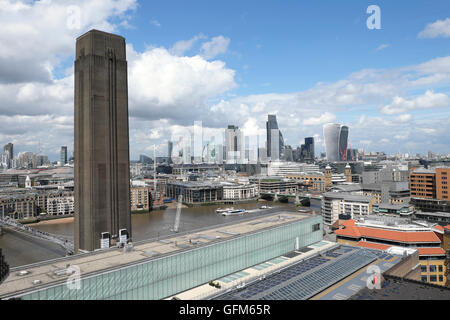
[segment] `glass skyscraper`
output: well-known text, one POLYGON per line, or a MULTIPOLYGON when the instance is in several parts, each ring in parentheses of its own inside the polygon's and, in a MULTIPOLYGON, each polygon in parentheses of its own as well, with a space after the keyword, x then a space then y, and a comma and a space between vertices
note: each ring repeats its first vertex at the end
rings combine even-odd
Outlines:
POLYGON ((284 147, 284 141, 283 136, 279 129, 276 117, 276 115, 268 115, 268 121, 266 122, 267 138, 267 156, 272 160, 279 160, 282 154, 284 147))
POLYGON ((331 162, 343 161, 347 161, 347 152, 349 129, 347 126, 333 123, 330 123, 325 125, 323 129, 325 142, 327 160, 331 162))

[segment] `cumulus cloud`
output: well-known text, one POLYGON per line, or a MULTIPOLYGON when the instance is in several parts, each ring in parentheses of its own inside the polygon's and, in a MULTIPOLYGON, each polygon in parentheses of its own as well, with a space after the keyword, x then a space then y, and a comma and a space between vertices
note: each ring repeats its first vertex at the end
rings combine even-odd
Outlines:
POLYGON ((194 45, 200 40, 202 39, 206 39, 207 38, 203 34, 199 34, 188 40, 181 40, 175 43, 170 50, 169 50, 171 54, 175 55, 180 56, 184 55, 187 51, 191 50, 194 45))
POLYGON ((336 120, 336 116, 335 115, 328 112, 326 112, 319 117, 313 117, 306 119, 303 121, 303 125, 309 126, 320 125, 327 123, 333 122, 336 120))
MULTIPOLYGON (((104 0, 100 1, 80 0, 30 1, 1 0, 0 5, 0 41, 2 45, 0 51, 0 83, 19 83, 35 81, 42 82, 52 82, 54 68, 64 59, 73 55, 74 47, 74 39, 89 29, 96 28, 110 32, 115 31, 117 27, 109 19, 113 16, 120 16, 136 8, 137 4, 136 0, 104 0)), ((120 21, 128 20, 125 16, 120 21)))
POLYGON ((203 44, 201 49, 202 53, 202 57, 203 56, 207 59, 212 59, 221 54, 224 54, 227 50, 230 43, 230 39, 222 36, 219 36, 212 38, 212 40, 203 44))
POLYGON ((205 100, 221 94, 236 87, 234 79, 235 71, 227 68, 223 61, 208 61, 199 56, 187 57, 181 57, 171 54, 166 48, 151 48, 142 53, 137 53, 129 45, 130 57, 134 57, 129 62, 129 82, 130 112, 131 116, 149 119, 176 119, 180 121, 196 120, 207 111, 205 100))
POLYGON ((394 98, 391 104, 385 106, 381 109, 381 113, 389 115, 401 113, 414 110, 447 107, 450 105, 450 98, 446 94, 440 93, 434 93, 433 91, 427 90, 424 94, 415 98, 409 100, 398 96, 394 97, 394 98))
POLYGON ((445 20, 438 20, 434 22, 427 25, 424 30, 421 31, 418 35, 419 38, 430 38, 443 37, 447 38, 450 37, 450 18, 446 18, 445 20))

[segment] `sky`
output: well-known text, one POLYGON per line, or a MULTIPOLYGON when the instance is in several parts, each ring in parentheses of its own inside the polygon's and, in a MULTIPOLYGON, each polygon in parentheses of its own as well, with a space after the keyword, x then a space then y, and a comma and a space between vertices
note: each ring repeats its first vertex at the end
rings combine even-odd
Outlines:
POLYGON ((16 156, 21 151, 39 152, 39 148, 53 160, 58 160, 60 147, 67 144, 70 155, 73 151, 74 89, 73 64, 76 38, 93 28, 122 35, 127 40, 131 159, 138 159, 140 154, 152 156, 154 144, 160 156, 167 155, 167 140, 192 129, 196 121, 201 121, 205 133, 217 134, 229 125, 237 125, 248 135, 264 135, 267 114, 276 114, 286 143, 296 147, 311 135, 316 138, 316 151, 324 151, 322 126, 329 122, 342 123, 350 127, 349 141, 352 148, 391 153, 450 153, 450 2, 435 0, 431 6, 429 1, 348 1, 253 0, 237 1, 177 0, 158 1, 118 0, 0 0, 0 145, 14 143, 16 156), (366 12, 370 4, 380 8, 380 28, 369 29, 367 21, 372 22, 373 11, 366 12))

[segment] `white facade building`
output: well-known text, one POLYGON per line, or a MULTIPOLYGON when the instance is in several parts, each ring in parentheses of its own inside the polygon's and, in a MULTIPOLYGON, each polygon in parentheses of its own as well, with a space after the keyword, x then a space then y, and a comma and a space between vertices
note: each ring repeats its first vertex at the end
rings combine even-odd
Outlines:
POLYGON ((268 176, 275 176, 284 177, 292 175, 299 175, 303 173, 307 173, 320 172, 319 166, 312 164, 301 163, 289 162, 276 161, 272 162, 269 162, 268 167, 268 176))
POLYGON ((65 215, 69 215, 74 214, 74 197, 72 196, 63 196, 53 197, 49 196, 47 199, 47 214, 51 216, 65 215))
POLYGON ((258 195, 258 189, 257 185, 253 184, 240 184, 224 183, 223 186, 223 199, 226 200, 244 200, 253 199, 257 197, 258 195))

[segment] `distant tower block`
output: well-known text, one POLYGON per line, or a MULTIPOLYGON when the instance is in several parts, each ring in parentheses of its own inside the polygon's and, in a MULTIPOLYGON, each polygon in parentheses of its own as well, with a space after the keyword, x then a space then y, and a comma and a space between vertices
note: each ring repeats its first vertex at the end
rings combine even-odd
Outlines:
POLYGON ((131 238, 131 225, 129 183, 129 143, 128 98, 126 49, 125 38, 95 30, 91 30, 77 39, 76 46, 75 77, 75 234, 75 251, 83 250, 92 251, 100 248, 102 234, 109 234, 112 240, 119 238, 119 230, 125 229, 131 238))

